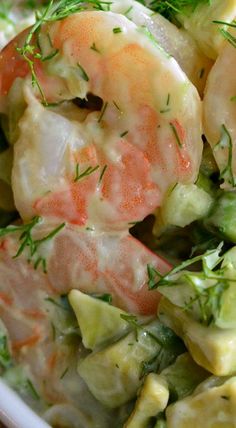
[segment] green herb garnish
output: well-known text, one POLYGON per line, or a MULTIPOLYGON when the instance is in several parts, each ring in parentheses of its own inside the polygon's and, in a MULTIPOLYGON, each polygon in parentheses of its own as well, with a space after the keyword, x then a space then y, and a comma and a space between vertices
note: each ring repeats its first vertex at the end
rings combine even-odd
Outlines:
POLYGON ((114 29, 113 27, 113 33, 115 34, 123 32, 121 31, 123 30, 119 27, 115 27, 114 29))
POLYGON ((79 163, 76 166, 76 172, 74 180, 74 182, 76 182, 86 177, 87 177, 96 171, 97 171, 100 166, 98 165, 97 165, 94 167, 90 166, 86 168, 83 172, 80 172, 80 168, 79 163))
POLYGON ((89 80, 89 78, 83 67, 78 63, 77 62, 78 69, 79 67, 80 75, 84 81, 85 80, 87 83, 89 80))
POLYGON ((228 152, 228 155, 227 164, 224 169, 220 171, 220 178, 223 179, 229 183, 232 187, 236 187, 236 183, 233 172, 233 144, 231 136, 228 130, 224 124, 221 127, 221 136, 219 142, 214 146, 213 151, 224 150, 225 148, 228 152))
POLYGON ((46 260, 40 256, 37 258, 37 252, 39 248, 42 243, 52 239, 56 234, 60 232, 65 225, 65 223, 60 224, 59 226, 54 229, 47 235, 40 239, 33 239, 32 235, 32 231, 35 226, 40 223, 41 219, 39 216, 35 216, 31 222, 20 226, 8 226, 5 228, 0 228, 0 237, 6 236, 6 235, 17 232, 21 232, 19 239, 20 245, 16 253, 12 258, 18 258, 27 247, 29 251, 28 261, 30 262, 34 259, 34 268, 36 269, 41 263, 46 274, 46 260))
POLYGON ((178 146, 181 147, 182 147, 182 143, 177 130, 174 124, 170 122, 169 124, 171 128, 175 138, 178 146))

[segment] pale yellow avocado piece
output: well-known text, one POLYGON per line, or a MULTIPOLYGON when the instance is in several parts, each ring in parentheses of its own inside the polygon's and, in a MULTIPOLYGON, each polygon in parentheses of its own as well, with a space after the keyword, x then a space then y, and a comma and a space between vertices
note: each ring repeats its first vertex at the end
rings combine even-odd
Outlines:
POLYGON ((159 337, 160 322, 156 320, 139 329, 137 334, 133 332, 102 350, 92 353, 83 360, 79 362, 78 367, 79 374, 86 383, 89 389, 96 399, 108 407, 115 408, 135 398, 138 390, 142 384, 142 363, 150 361, 160 355, 161 358, 160 347, 157 341, 152 338, 154 336, 159 337))
MULTIPOLYGON (((225 39, 218 29, 226 26, 217 24, 211 22, 216 20, 231 23, 236 17, 236 0, 211 0, 211 2, 202 2, 193 10, 191 6, 185 9, 183 14, 178 14, 177 17, 183 26, 193 37, 197 42, 202 51, 210 58, 216 59, 218 55, 225 43, 225 39)), ((229 27, 225 27, 230 31, 229 27)))
POLYGON ((82 341, 85 348, 93 350, 103 344, 114 338, 118 338, 126 333, 129 327, 128 322, 121 318, 121 315, 128 315, 127 313, 103 301, 83 293, 78 290, 71 290, 68 296, 69 301, 75 313, 80 329, 82 337, 82 341))
POLYGON ((236 377, 232 377, 224 382, 222 385, 215 385, 210 377, 209 388, 199 386, 195 391, 194 394, 169 406, 166 411, 167 423, 168 428, 236 428, 236 377), (213 386, 211 387, 212 382, 213 386))
POLYGON ((159 307, 159 317, 162 322, 174 330, 174 332, 184 340, 185 344, 194 360, 201 366, 212 373, 218 376, 225 376, 234 373, 236 370, 236 329, 222 329, 216 326, 205 326, 194 320, 182 309, 169 302, 166 298, 162 298, 159 307))
POLYGON ((146 378, 144 384, 138 397, 133 411, 128 420, 125 424, 123 428, 146 428, 148 425, 151 417, 157 416, 159 412, 163 411, 166 407, 168 402, 169 396, 168 386, 166 380, 161 376, 154 373, 150 373, 146 378))

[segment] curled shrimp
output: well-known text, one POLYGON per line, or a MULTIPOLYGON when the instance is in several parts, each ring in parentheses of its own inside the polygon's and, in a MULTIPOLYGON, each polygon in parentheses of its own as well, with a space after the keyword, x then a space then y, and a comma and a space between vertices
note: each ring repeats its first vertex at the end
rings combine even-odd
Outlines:
POLYGON ((38 34, 38 41, 43 57, 52 55, 49 61, 36 61, 35 68, 42 91, 49 103, 59 103, 65 100, 86 99, 90 93, 102 100, 102 109, 88 110, 80 122, 65 117, 60 106, 53 111, 39 102, 40 94, 29 89, 29 71, 26 63, 15 50, 16 45, 24 43, 26 34, 22 34, 3 50, 0 59, 0 69, 1 105, 6 102, 8 94, 19 76, 22 80, 24 98, 27 107, 19 124, 20 134, 15 146, 15 160, 13 170, 13 188, 16 205, 23 219, 27 220, 35 215, 66 220, 70 223, 82 226, 94 225, 104 230, 119 230, 129 228, 128 223, 141 220, 161 204, 166 191, 177 182, 194 182, 197 176, 202 151, 201 132, 201 107, 198 93, 173 58, 169 57, 146 33, 125 17, 111 12, 96 11, 84 11, 57 22, 42 26, 38 34), (48 39, 50 39, 50 53, 48 49, 48 39))
POLYGON ((163 49, 172 56, 174 57, 182 69, 198 90, 201 96, 203 93, 207 76, 212 66, 213 62, 202 53, 196 42, 189 33, 183 28, 179 28, 160 14, 156 13, 134 0, 115 0, 111 5, 110 10, 114 12, 123 14, 137 25, 146 27, 155 38, 163 49))
POLYGON ((204 129, 207 139, 212 147, 215 158, 221 173, 221 176, 224 181, 222 187, 230 189, 236 186, 236 76, 233 71, 236 66, 236 51, 235 47, 227 43, 217 59, 209 75, 204 98, 204 129))
POLYGON ((15 362, 24 364, 28 366, 37 391, 48 403, 69 403, 77 407, 79 402, 82 407, 85 399, 80 387, 79 378, 76 373, 78 340, 68 344, 67 337, 76 332, 76 325, 61 297, 75 287, 88 293, 110 293, 113 299, 113 303, 131 312, 146 315, 155 314, 160 294, 155 290, 151 291, 147 290, 147 264, 150 264, 163 274, 170 270, 170 265, 162 259, 151 252, 135 239, 127 234, 117 235, 75 229, 70 226, 60 225, 58 231, 49 241, 44 238, 53 231, 51 226, 42 221, 34 221, 30 233, 31 247, 26 246, 19 252, 26 235, 22 235, 22 228, 31 226, 11 227, 0 242, 0 317, 7 329, 15 362), (31 249, 41 239, 41 244, 36 251, 32 256, 31 249), (66 377, 62 376, 66 369, 66 377))
POLYGON ((155 314, 160 296, 157 290, 148 290, 148 265, 153 267, 157 276, 168 272, 171 266, 128 234, 130 223, 141 220, 161 204, 166 191, 177 182, 193 182, 197 177, 202 148, 201 135, 201 103, 197 92, 175 60, 169 56, 142 30, 123 16, 110 12, 83 11, 58 22, 44 24, 37 33, 37 41, 42 57, 33 63, 38 85, 32 88, 30 72, 27 64, 15 47, 24 44, 28 31, 24 32, 5 48, 0 57, 0 107, 8 114, 15 101, 12 95, 18 87, 21 98, 21 120, 17 120, 12 179, 15 202, 23 221, 33 222, 6 231, 0 243, 0 276, 5 280, 0 283, 0 315, 7 329, 15 359, 27 363, 36 381, 36 386, 49 403, 77 404, 83 394, 78 389, 78 378, 75 374, 76 356, 75 349, 64 347, 63 337, 67 329, 51 308, 58 308, 58 299, 75 287, 87 293, 111 293, 114 304, 133 313, 146 315, 155 314), (66 383, 68 376, 74 377, 73 387, 66 383), (72 351, 74 360, 67 371, 69 358, 72 351))

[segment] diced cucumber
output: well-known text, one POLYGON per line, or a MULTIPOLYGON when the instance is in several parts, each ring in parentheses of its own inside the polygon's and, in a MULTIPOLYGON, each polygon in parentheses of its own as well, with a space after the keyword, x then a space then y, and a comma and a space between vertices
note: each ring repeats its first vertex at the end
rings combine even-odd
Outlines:
POLYGON ((207 378, 211 374, 195 363, 189 353, 184 353, 177 358, 174 364, 171 365, 165 369, 161 372, 161 376, 165 378, 167 381, 170 392, 171 401, 176 401, 185 397, 191 394, 200 383, 207 378))
POLYGON ((173 189, 167 196, 161 208, 158 212, 157 223, 154 227, 154 233, 157 233, 160 227, 167 225, 172 225, 182 227, 184 227, 194 221, 204 217, 207 215, 211 207, 213 200, 209 193, 206 192, 206 191, 194 184, 177 184, 173 189))
POLYGON ((230 192, 223 192, 216 200, 212 206, 208 218, 204 220, 204 224, 208 230, 216 234, 223 239, 236 243, 236 194, 235 190, 230 192))

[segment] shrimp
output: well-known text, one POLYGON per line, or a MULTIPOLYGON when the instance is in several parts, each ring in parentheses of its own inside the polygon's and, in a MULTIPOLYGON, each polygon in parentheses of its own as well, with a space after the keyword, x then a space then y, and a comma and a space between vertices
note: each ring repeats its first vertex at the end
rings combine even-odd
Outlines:
POLYGON ((15 50, 16 45, 23 43, 27 34, 22 34, 3 50, 0 59, 0 104, 5 104, 18 76, 22 80, 24 99, 27 107, 19 123, 19 137, 14 147, 13 189, 16 206, 25 221, 37 215, 56 221, 63 220, 78 226, 95 227, 101 230, 127 230, 130 222, 139 221, 160 206, 167 190, 177 182, 189 183, 194 182, 197 176, 202 152, 201 129, 201 103, 197 92, 173 58, 169 57, 145 32, 125 17, 111 12, 97 11, 84 11, 68 17, 64 20, 42 26, 38 34, 42 53, 49 48, 44 39, 50 40, 53 57, 47 61, 36 61, 35 68, 42 90, 50 103, 71 102, 76 99, 86 99, 90 93, 102 100, 102 109, 88 110, 81 121, 71 120, 62 115, 60 105, 53 110, 41 104, 36 90, 32 91, 28 68, 22 58, 15 50))
POLYGON ((22 227, 10 229, 0 241, 0 317, 8 332, 13 356, 16 363, 23 363, 28 367, 36 389, 47 402, 61 404, 65 403, 83 406, 84 398, 76 371, 78 339, 74 344, 67 338, 76 332, 77 325, 64 305, 63 296, 75 287, 88 293, 111 293, 114 304, 136 314, 151 315, 156 313, 159 296, 158 291, 147 290, 147 264, 150 264, 163 274, 170 270, 170 265, 147 249, 142 244, 127 233, 119 234, 98 233, 75 228, 67 225, 59 225, 58 233, 49 240, 45 239, 52 230, 52 226, 43 221, 34 221, 34 225, 31 229, 31 243, 42 240, 33 257, 27 245, 19 255, 19 249, 26 235, 22 236, 22 227), (63 374, 69 365, 69 371, 64 378, 63 374), (38 263, 44 258, 45 264, 38 263))
POLYGON ((234 188, 236 184, 236 76, 233 71, 236 66, 236 48, 227 43, 218 58, 209 75, 206 88, 203 105, 204 109, 204 131, 208 141, 212 147, 214 156, 220 170, 223 181, 222 187, 226 189, 234 188))
POLYGON ((202 95, 205 85, 207 76, 213 64, 212 60, 211 60, 201 52, 196 42, 188 32, 184 29, 176 26, 161 15, 156 13, 134 0, 115 0, 111 5, 110 11, 123 14, 137 25, 146 27, 155 38, 165 51, 174 57, 191 82, 197 87, 200 95, 202 95))

